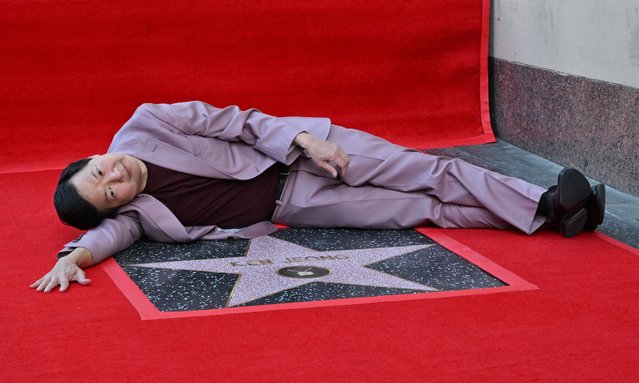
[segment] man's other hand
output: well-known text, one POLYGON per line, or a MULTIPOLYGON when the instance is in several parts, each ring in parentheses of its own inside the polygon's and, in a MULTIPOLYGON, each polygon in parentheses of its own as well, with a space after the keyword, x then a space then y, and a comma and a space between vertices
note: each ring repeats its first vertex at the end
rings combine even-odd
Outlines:
POLYGON ((77 248, 68 255, 59 259, 50 272, 49 272, 28 287, 35 288, 37 292, 42 292, 49 293, 60 285, 60 292, 64 292, 68 289, 70 282, 74 281, 82 285, 89 285, 91 281, 86 278, 86 274, 81 267, 90 265, 92 256, 88 250, 81 248, 77 248))
POLYGON ((333 142, 323 140, 304 132, 295 137, 294 143, 303 148, 314 163, 330 174, 334 178, 338 178, 338 174, 345 177, 349 163, 349 156, 343 149, 333 142))

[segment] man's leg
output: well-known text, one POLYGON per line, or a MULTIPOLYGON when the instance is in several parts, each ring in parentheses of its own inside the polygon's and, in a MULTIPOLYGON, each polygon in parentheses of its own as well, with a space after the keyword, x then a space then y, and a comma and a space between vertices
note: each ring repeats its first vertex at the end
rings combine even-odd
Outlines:
MULTIPOLYGON (((327 139, 338 144, 349 154, 351 162, 346 175, 341 180, 349 186, 358 187, 368 185, 404 192, 420 192, 437 199, 445 205, 475 207, 487 210, 493 215, 527 233, 532 233, 544 223, 545 218, 536 215, 539 200, 545 189, 516 178, 506 176, 469 164, 462 160, 430 155, 393 144, 378 137, 356 130, 333 126, 327 139)), ((308 160, 299 159, 299 169, 320 176, 325 176, 324 172, 308 160)))
POLYGON ((339 227, 389 229, 407 228, 430 224, 446 228, 510 228, 509 224, 484 208, 464 206, 443 203, 437 199, 420 192, 402 192, 369 185, 351 187, 338 180, 327 178, 294 168, 289 175, 282 199, 274 213, 273 222, 298 227, 339 227))

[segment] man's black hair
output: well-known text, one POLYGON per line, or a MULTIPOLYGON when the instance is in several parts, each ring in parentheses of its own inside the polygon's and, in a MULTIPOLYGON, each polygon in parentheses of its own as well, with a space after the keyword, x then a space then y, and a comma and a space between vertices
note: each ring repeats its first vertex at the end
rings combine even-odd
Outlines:
POLYGON ((69 181, 72 177, 86 166, 91 158, 85 158, 80 160, 70 163, 61 173, 54 195, 54 205, 60 220, 66 224, 84 230, 90 229, 98 226, 103 219, 108 218, 115 217, 117 209, 113 209, 105 211, 99 211, 89 202, 79 195, 76 187, 69 181))

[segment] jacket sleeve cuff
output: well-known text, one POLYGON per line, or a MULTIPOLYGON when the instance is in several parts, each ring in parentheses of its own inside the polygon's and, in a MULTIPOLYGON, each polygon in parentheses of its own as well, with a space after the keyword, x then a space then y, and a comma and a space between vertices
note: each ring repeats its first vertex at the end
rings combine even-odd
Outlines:
POLYGON ((259 112, 254 112, 247 120, 250 130, 258 132, 254 148, 277 161, 287 164, 292 163, 303 151, 294 144, 294 140, 299 133, 306 132, 322 139, 326 139, 330 128, 330 120, 326 118, 298 117, 275 117, 259 112))
POLYGON ((74 240, 66 244, 62 250, 58 253, 58 258, 66 255, 74 249, 78 247, 85 248, 92 253, 92 265, 98 264, 109 257, 130 246, 142 236, 142 229, 137 219, 128 216, 124 214, 120 214, 112 219, 106 219, 97 227, 88 231, 74 240))

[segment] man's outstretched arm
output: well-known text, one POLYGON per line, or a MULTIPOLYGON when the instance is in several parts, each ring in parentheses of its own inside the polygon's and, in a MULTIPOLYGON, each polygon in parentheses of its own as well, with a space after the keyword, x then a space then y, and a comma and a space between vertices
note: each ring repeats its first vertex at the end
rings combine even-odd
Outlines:
POLYGON ((59 285, 62 292, 67 290, 70 282, 74 281, 86 286, 91 282, 86 277, 83 269, 101 262, 105 259, 127 248, 142 236, 142 228, 136 215, 122 213, 112 219, 106 219, 97 227, 88 231, 73 241, 66 244, 64 248, 58 253, 58 260, 51 271, 29 286, 39 292, 50 292, 59 285))
POLYGON ((58 286, 60 286, 60 292, 64 292, 68 289, 70 282, 74 281, 82 285, 88 285, 91 281, 87 278, 83 269, 92 265, 93 259, 91 252, 85 248, 78 247, 66 256, 60 258, 49 272, 32 284, 31 283, 30 288, 34 288, 39 292, 49 293, 58 286))

